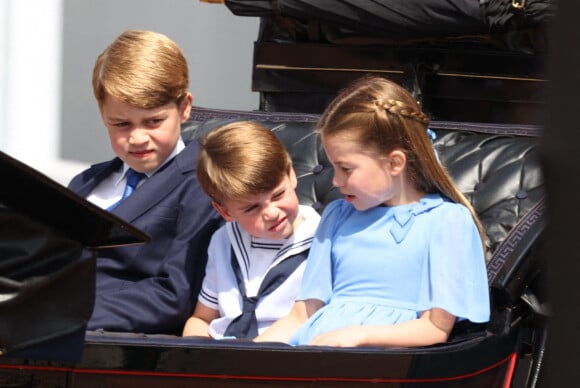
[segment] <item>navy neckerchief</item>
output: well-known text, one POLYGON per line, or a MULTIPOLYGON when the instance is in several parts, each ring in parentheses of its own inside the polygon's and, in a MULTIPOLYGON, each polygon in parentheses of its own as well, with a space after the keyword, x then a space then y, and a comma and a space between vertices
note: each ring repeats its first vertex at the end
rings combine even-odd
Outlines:
POLYGON ((227 338, 229 336, 239 338, 252 339, 258 336, 258 325, 255 310, 258 301, 272 292, 282 284, 296 269, 307 257, 309 249, 288 257, 283 260, 268 271, 261 284, 257 295, 253 297, 247 297, 242 273, 233 248, 231 250, 231 263, 243 302, 242 314, 235 318, 228 326, 224 334, 227 338))

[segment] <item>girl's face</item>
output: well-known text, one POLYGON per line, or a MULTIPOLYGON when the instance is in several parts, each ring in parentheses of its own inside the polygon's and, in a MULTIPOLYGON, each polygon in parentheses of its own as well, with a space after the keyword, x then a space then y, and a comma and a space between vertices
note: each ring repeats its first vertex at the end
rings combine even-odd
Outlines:
POLYGON ((347 139, 342 135, 323 135, 322 140, 323 146, 330 161, 334 168, 333 183, 356 209, 362 211, 373 207, 382 205, 391 206, 400 204, 400 193, 402 181, 401 173, 405 163, 404 154, 400 151, 394 151, 383 158, 374 157, 367 153, 362 152, 359 145, 351 139, 347 139))
POLYGON ((188 118, 192 102, 191 94, 187 94, 179 107, 174 103, 151 109, 145 109, 133 106, 112 96, 107 96, 100 107, 101 115, 104 123, 107 128, 112 148, 116 155, 136 171, 144 173, 152 172, 162 164, 174 149, 180 136, 181 126, 188 118))
POLYGON ((214 202, 214 206, 226 221, 235 221, 251 235, 258 238, 266 238, 274 240, 286 238, 293 234, 302 221, 298 216, 299 202, 295 190, 298 183, 293 168, 279 185, 271 191, 259 194, 243 200, 226 200, 221 205, 214 202))

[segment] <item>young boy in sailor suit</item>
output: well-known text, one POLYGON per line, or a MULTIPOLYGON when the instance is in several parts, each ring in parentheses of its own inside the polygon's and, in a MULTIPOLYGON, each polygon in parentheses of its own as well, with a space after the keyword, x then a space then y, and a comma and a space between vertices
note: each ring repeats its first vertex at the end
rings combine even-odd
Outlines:
POLYGON ((227 222, 212 237, 208 251, 208 262, 202 287, 194 313, 186 322, 183 332, 183 336, 206 336, 218 339, 234 337, 252 339, 289 311, 293 304, 301 283, 305 262, 320 216, 312 207, 300 205, 295 191, 297 180, 290 157, 284 146, 270 130, 252 122, 236 122, 214 129, 203 139, 197 166, 198 181, 212 200, 212 204, 227 222))

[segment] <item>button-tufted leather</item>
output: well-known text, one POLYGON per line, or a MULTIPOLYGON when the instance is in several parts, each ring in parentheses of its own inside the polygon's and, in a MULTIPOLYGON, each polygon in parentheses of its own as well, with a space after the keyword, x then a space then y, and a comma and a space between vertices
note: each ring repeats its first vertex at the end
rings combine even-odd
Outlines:
MULTIPOLYGON (((488 250, 488 274, 491 285, 498 275, 502 283, 499 287, 503 291, 510 287, 507 283, 513 281, 513 274, 500 274, 507 261, 513 268, 524 253, 518 251, 522 245, 529 246, 535 241, 543 224, 543 183, 539 159, 538 140, 540 130, 537 126, 444 122, 432 122, 430 127, 436 134, 434 145, 442 163, 448 170, 460 189, 472 203, 486 231, 488 250), (517 259, 512 257, 514 252, 519 253, 517 259)), ((283 142, 291 155, 298 180, 297 193, 302 204, 311 205, 320 213, 330 201, 340 197, 340 192, 332 185, 333 169, 327 159, 318 134, 313 130, 319 115, 311 114, 250 111, 217 110, 195 107, 192 111, 190 119, 183 127, 183 138, 187 142, 200 137, 216 127, 233 121, 246 120, 256 121, 271 129, 283 142)))

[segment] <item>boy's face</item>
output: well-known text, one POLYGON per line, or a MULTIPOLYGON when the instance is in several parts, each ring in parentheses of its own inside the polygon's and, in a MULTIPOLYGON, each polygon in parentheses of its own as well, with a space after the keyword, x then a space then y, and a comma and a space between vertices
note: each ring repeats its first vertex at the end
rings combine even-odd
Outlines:
POLYGON ((297 216, 299 203, 295 190, 297 183, 296 176, 293 169, 274 190, 256 195, 246 200, 227 200, 221 205, 214 202, 214 206, 227 222, 235 221, 251 235, 258 238, 278 239, 287 238, 292 235, 303 220, 297 216))
POLYGON ((107 96, 101 105, 100 110, 103 121, 108 130, 111 146, 116 155, 136 171, 144 173, 152 172, 164 162, 174 149, 180 136, 181 124, 186 121, 189 116, 192 102, 192 97, 189 92, 178 107, 174 102, 160 107, 151 109, 139 108, 124 102, 112 96, 107 96))

